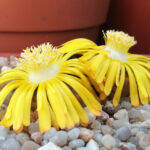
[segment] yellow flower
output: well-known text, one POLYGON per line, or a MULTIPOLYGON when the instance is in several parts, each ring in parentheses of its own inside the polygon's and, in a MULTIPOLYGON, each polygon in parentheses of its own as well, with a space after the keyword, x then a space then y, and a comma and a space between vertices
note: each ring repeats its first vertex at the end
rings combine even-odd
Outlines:
POLYGON ((31 106, 33 95, 36 95, 37 105, 38 118, 40 130, 42 132, 49 130, 51 126, 53 126, 58 129, 59 128, 63 129, 66 127, 73 127, 75 124, 80 122, 84 126, 88 125, 89 119, 86 113, 72 91, 76 92, 91 112, 96 115, 100 115, 101 105, 97 100, 91 87, 86 76, 82 72, 83 68, 83 64, 77 59, 69 59, 72 53, 68 53, 64 55, 57 49, 53 47, 49 44, 42 44, 41 46, 28 48, 21 54, 21 58, 19 60, 19 66, 0 75, 0 85, 5 84, 3 88, 0 92, 0 106, 4 101, 7 95, 13 90, 13 94, 10 100, 7 111, 3 119, 1 120, 0 124, 8 127, 13 126, 13 128, 16 132, 20 132, 23 128, 23 126, 29 126, 30 122, 30 116, 31 106))
POLYGON ((134 38, 123 32, 120 32, 111 30, 106 32, 106 34, 104 34, 105 44, 105 45, 94 47, 91 50, 84 54, 84 56, 80 58, 83 61, 87 61, 87 67, 89 67, 88 74, 90 78, 94 81, 97 90, 98 89, 102 93, 100 97, 102 98, 100 99, 105 99, 111 92, 113 87, 116 86, 116 90, 114 94, 113 101, 114 106, 118 105, 122 92, 124 86, 125 80, 128 76, 129 81, 130 95, 132 105, 137 106, 139 105, 139 101, 140 99, 142 104, 148 104, 150 100, 150 58, 140 55, 132 54, 128 53, 130 47, 136 44, 136 42, 134 38))

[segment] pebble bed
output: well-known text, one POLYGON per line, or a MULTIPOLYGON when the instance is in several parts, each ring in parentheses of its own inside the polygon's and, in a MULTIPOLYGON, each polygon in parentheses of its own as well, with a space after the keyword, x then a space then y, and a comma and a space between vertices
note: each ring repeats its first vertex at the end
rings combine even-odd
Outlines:
MULTIPOLYGON (((52 127, 47 133, 41 134, 38 127, 38 121, 31 123, 27 130, 17 134, 10 129, 0 126, 0 150, 61 150, 150 150, 150 105, 139 106, 135 108, 131 106, 129 97, 124 97, 126 98, 122 98, 121 102, 118 107, 113 107, 112 103, 108 100, 103 106, 103 110, 101 113, 101 117, 96 117, 89 112, 87 108, 84 108, 88 115, 90 119, 89 126, 87 127, 82 127, 78 124, 75 128, 71 129, 62 130, 56 131, 56 129, 52 127)), ((0 57, 0 64, 1 72, 8 70, 16 66, 16 62, 15 57, 12 56, 9 58, 0 57)), ((0 120, 7 108, 7 101, 3 104, 0 110, 0 120)))

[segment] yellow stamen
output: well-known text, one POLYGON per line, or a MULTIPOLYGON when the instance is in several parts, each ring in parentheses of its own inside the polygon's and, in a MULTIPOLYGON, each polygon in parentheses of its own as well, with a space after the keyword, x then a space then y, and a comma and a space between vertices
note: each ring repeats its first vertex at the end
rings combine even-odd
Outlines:
POLYGON ((134 37, 130 36, 129 35, 124 33, 125 32, 113 31, 115 30, 110 30, 105 33, 107 34, 104 34, 105 44, 106 46, 115 51, 125 54, 128 52, 129 48, 136 44, 136 40, 135 42, 134 37))

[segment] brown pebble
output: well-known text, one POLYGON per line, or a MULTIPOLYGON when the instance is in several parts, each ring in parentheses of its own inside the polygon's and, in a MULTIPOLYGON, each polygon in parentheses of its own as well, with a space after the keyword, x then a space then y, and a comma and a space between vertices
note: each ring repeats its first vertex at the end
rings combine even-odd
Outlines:
POLYGON ((80 128, 80 133, 79 138, 80 138, 85 142, 87 142, 94 137, 94 132, 88 129, 84 128, 80 128))
POLYGON ((42 133, 38 132, 35 132, 31 134, 31 138, 33 139, 35 143, 40 144, 41 143, 43 138, 42 133))
POLYGON ((103 121, 107 121, 109 119, 109 115, 105 112, 102 110, 101 112, 101 116, 96 117, 100 119, 103 121))

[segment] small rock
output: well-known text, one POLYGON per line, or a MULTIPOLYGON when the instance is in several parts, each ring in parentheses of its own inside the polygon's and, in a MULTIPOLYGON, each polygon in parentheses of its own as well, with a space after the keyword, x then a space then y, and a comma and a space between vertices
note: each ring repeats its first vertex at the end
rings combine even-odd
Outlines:
POLYGON ((101 140, 103 145, 108 149, 110 149, 110 150, 116 146, 116 142, 114 138, 110 135, 109 134, 104 136, 103 136, 102 140, 101 140))
POLYGON ((16 138, 16 133, 14 131, 10 131, 9 133, 9 137, 16 138))
POLYGON ((16 139, 21 145, 25 143, 27 141, 29 141, 29 137, 28 134, 24 133, 20 133, 16 135, 16 139))
POLYGON ((150 146, 150 135, 144 135, 140 137, 139 140, 139 146, 144 149, 145 149, 150 146))
POLYGON ((131 135, 134 136, 136 135, 139 130, 138 128, 134 128, 132 129, 131 130, 131 135))
MULTIPOLYGON (((124 97, 123 99, 125 100, 122 100, 121 105, 120 103, 121 108, 125 108, 125 109, 129 110, 133 107, 132 106, 130 102, 129 103, 130 99, 129 97, 124 97)), ((122 99, 123 98, 121 98, 121 99, 122 99)))
POLYGON ((136 150, 136 146, 134 144, 130 143, 121 143, 120 146, 121 150, 136 150))
POLYGON ((79 137, 85 142, 87 142, 94 137, 94 135, 93 131, 90 130, 85 128, 80 128, 80 133, 79 137))
POLYGON ((62 149, 53 143, 51 142, 49 142, 49 143, 39 148, 38 150, 62 150, 62 149))
POLYGON ((139 116, 138 117, 141 122, 142 120, 142 122, 150 119, 150 111, 143 110, 139 110, 140 112, 139 116))
POLYGON ((8 58, 6 57, 0 57, 0 67, 5 66, 9 65, 8 64, 8 58))
POLYGON ((111 127, 113 127, 114 119, 113 118, 109 118, 106 122, 107 125, 111 127))
POLYGON ((103 136, 101 135, 103 134, 95 134, 94 136, 94 140, 101 146, 102 146, 102 142, 101 141, 103 136))
POLYGON ((8 138, 7 140, 3 142, 1 146, 2 150, 20 150, 21 148, 19 143, 13 138, 8 138))
POLYGON ((51 127, 52 128, 48 131, 44 133, 43 138, 44 140, 49 141, 50 138, 54 136, 57 132, 55 128, 51 127))
POLYGON ((31 138, 33 139, 35 143, 40 144, 42 142, 43 136, 42 138, 42 133, 38 132, 35 132, 31 134, 31 138))
POLYGON ((86 147, 80 147, 75 150, 90 150, 86 147))
POLYGON ((5 140, 7 138, 8 134, 8 132, 9 130, 3 126, 0 126, 0 140, 5 140))
POLYGON ((73 150, 68 146, 66 146, 61 149, 63 150, 73 150))
POLYGON ((91 124, 96 118, 96 116, 91 113, 86 106, 84 109, 87 114, 89 118, 89 124, 91 124))
POLYGON ((146 148, 146 150, 150 150, 150 146, 146 148))
POLYGON ((139 139, 145 135, 146 134, 142 131, 138 131, 136 135, 137 138, 139 139))
POLYGON ((143 104, 143 109, 146 110, 150 111, 150 105, 149 104, 145 104, 144 106, 143 104))
POLYGON ((97 134, 101 134, 101 130, 94 129, 92 130, 95 136, 96 133, 97 134))
POLYGON ((107 121, 109 119, 109 115, 105 112, 102 110, 101 112, 101 116, 97 117, 98 118, 99 118, 103 121, 107 121))
POLYGON ((82 147, 86 144, 85 143, 84 141, 80 139, 75 139, 77 140, 74 140, 70 142, 69 143, 69 147, 71 147, 73 149, 80 147, 82 147))
POLYGON ((146 135, 148 132, 148 130, 142 127, 140 127, 139 130, 140 131, 144 132, 146 135))
POLYGON ((116 136, 119 140, 124 141, 125 141, 130 137, 131 133, 131 132, 129 128, 125 126, 126 127, 122 127, 116 131, 116 136))
POLYGON ((19 62, 15 59, 17 58, 13 56, 10 56, 10 63, 9 61, 10 66, 15 67, 17 66, 17 62, 19 62))
POLYGON ((150 119, 148 120, 147 120, 141 123, 141 127, 145 128, 150 129, 150 119))
POLYGON ((98 121, 96 120, 95 119, 91 125, 91 128, 94 129, 100 130, 101 128, 101 123, 98 121))
POLYGON ((109 150, 104 147, 102 147, 98 150, 109 150))
POLYGON ((38 132, 39 131, 39 127, 38 122, 34 122, 36 123, 30 123, 29 127, 28 128, 30 134, 35 133, 33 132, 38 132))
POLYGON ((119 148, 114 148, 111 150, 122 150, 119 148))
POLYGON ((116 129, 118 129, 124 126, 126 126, 130 127, 131 126, 129 122, 125 119, 120 119, 122 120, 115 120, 113 123, 113 127, 116 129))
POLYGON ((80 133, 80 129, 76 128, 73 129, 68 132, 68 140, 71 141, 77 139, 78 139, 80 133))
POLYGON ((4 66, 1 68, 1 72, 4 72, 12 69, 12 68, 8 66, 4 66))
POLYGON ((59 131, 55 134, 56 135, 51 138, 50 138, 49 142, 50 141, 57 145, 61 147, 61 146, 65 146, 67 144, 68 138, 68 134, 64 131, 59 131))
POLYGON ((32 141, 28 141, 24 143, 21 149, 22 150, 38 150, 36 149, 40 148, 40 146, 32 141))
POLYGON ((114 117, 117 121, 118 120, 124 119, 128 121, 129 120, 128 115, 128 113, 126 109, 123 109, 119 110, 116 114, 115 112, 114 117))
POLYGON ((115 108, 111 102, 110 101, 106 101, 106 104, 104 105, 104 109, 107 113, 112 115, 113 114, 115 113, 115 108))
POLYGON ((101 130, 103 134, 104 135, 108 134, 113 135, 113 131, 112 128, 107 125, 102 125, 101 128, 101 130))
POLYGON ((140 120, 138 119, 140 114, 139 110, 138 110, 134 108, 132 108, 129 112, 128 110, 128 115, 131 123, 132 122, 136 122, 140 120))
POLYGON ((138 138, 137 137, 133 137, 133 136, 129 138, 128 141, 129 142, 135 145, 139 144, 138 143, 138 138))
POLYGON ((47 140, 43 140, 41 143, 42 147, 43 146, 47 144, 48 144, 49 141, 47 140))
POLYGON ((86 147, 89 149, 87 150, 99 150, 99 147, 97 143, 92 139, 87 143, 86 147))

